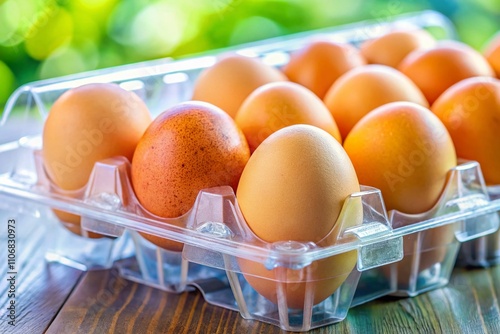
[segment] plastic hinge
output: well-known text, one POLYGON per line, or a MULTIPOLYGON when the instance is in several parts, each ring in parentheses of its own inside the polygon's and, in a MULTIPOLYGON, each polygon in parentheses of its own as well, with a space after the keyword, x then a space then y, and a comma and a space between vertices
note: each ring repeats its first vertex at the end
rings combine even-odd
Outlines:
MULTIPOLYGON (((496 212, 482 215, 474 215, 474 217, 465 219, 460 221, 460 225, 455 234, 458 241, 463 242, 471 240, 494 232, 498 230, 500 224, 498 214, 496 212)), ((460 198, 449 201, 446 205, 447 211, 462 212, 469 212, 489 205, 488 198, 483 194, 476 194, 460 198)))
POLYGON ((402 237, 392 237, 392 229, 386 225, 375 222, 370 224, 365 224, 348 229, 345 233, 347 235, 351 234, 355 236, 361 241, 361 245, 358 250, 357 270, 362 271, 399 261, 403 258, 403 241, 402 237), (373 242, 369 240, 374 238, 381 239, 380 241, 373 242))

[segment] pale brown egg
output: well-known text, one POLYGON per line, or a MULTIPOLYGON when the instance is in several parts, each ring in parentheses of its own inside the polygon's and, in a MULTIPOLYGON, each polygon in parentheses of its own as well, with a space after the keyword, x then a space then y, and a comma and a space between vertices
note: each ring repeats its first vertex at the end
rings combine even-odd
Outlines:
POLYGON ((490 185, 500 185, 500 80, 486 77, 475 77, 460 81, 444 92, 432 106, 432 111, 437 115, 447 128, 453 140, 459 158, 479 161, 486 183, 490 185))
MULTIPOLYGON (((313 242, 323 246, 333 245, 342 231, 336 223, 345 200, 351 194, 361 190, 353 167, 346 153, 338 141, 325 131, 311 125, 293 125, 277 131, 266 139, 254 152, 243 171, 237 191, 238 204, 249 227, 258 238, 269 243, 284 241, 313 242)), ((307 280, 314 281, 308 283, 309 289, 314 289, 314 304, 319 303, 333 293, 344 281, 356 263, 356 251, 331 257, 299 270, 289 270, 286 278, 294 282, 285 283, 288 303, 290 307, 299 308, 303 307, 307 280)), ((240 259, 239 264, 248 282, 263 296, 276 303, 278 269, 268 270, 260 263, 240 259)), ((349 221, 351 226, 361 223, 362 217, 362 205, 349 221)))
MULTIPOLYGON (((132 161, 132 184, 137 197, 144 208, 154 215, 167 218, 174 218, 185 214, 191 209, 200 190, 220 186, 230 186, 236 189, 241 173, 250 156, 248 146, 243 134, 231 117, 217 107, 205 102, 186 102, 174 106, 159 115, 145 132, 138 145, 132 161)), ((146 238, 162 248, 178 251, 182 249, 182 244, 152 235, 144 234, 146 238)), ((180 219, 180 224, 186 223, 180 219)))
POLYGON ((360 119, 374 109, 389 102, 404 101, 417 103, 428 108, 428 104, 424 96, 417 86, 407 77, 403 74, 395 69, 384 65, 366 65, 351 70, 339 78, 332 86, 324 98, 324 102, 332 114, 339 128, 341 135, 345 139, 349 132, 360 119))
POLYGON ((447 89, 456 83, 467 78, 477 76, 494 76, 494 72, 485 58, 478 52, 466 44, 458 42, 447 41, 439 43, 436 47, 428 49, 418 49, 408 54, 398 67, 398 69, 412 80, 421 90, 427 99, 430 105, 447 89))
MULTIPOLYGON (((131 160, 136 146, 144 132, 151 122, 151 116, 145 103, 135 94, 125 90, 114 84, 90 84, 71 89, 63 94, 54 104, 50 110, 43 131, 43 157, 45 170, 50 180, 59 188, 66 191, 77 191, 86 185, 94 165, 97 161, 116 156, 123 156, 131 160)), ((76 233, 80 234, 80 217, 66 212, 54 211, 59 218, 67 223, 68 228, 76 233)), ((66 192, 67 197, 77 193, 66 192)))
MULTIPOLYGON (((446 184, 449 171, 456 166, 457 160, 452 140, 444 124, 428 109, 414 103, 404 102, 393 102, 377 108, 361 119, 348 135, 344 143, 344 147, 354 165, 361 184, 375 187, 381 190, 387 210, 395 210, 408 214, 426 214, 432 210, 440 198, 446 184)), ((451 224, 422 232, 417 241, 415 233, 404 237, 404 246, 405 258, 396 264, 398 273, 398 283, 407 285, 412 278, 411 274, 414 270, 413 261, 419 260, 418 270, 422 271, 442 261, 447 253, 447 247, 455 237, 455 226, 451 224), (426 251, 419 257, 417 245, 426 251)), ((393 228, 402 227, 395 225, 400 222, 394 221, 393 228)), ((389 277, 388 267, 384 267, 385 272, 389 277)))
POLYGON ((370 64, 380 64, 397 68, 403 59, 411 52, 417 49, 431 48, 436 44, 436 40, 425 30, 399 30, 389 32, 377 38, 364 42, 360 48, 361 53, 370 64))
POLYGON ((366 64, 365 60, 354 46, 343 43, 338 43, 327 41, 316 41, 307 45, 301 49, 293 53, 288 64, 284 66, 283 71, 290 80, 306 87, 316 94, 319 98, 323 99, 326 93, 333 83, 344 73, 353 68, 366 64))
POLYGON ((340 133, 334 119, 325 104, 312 92, 306 88, 298 84, 291 82, 277 82, 264 85, 255 90, 244 102, 236 115, 235 120, 238 125, 244 133, 252 153, 264 139, 276 131, 287 126, 298 124, 307 124, 316 126, 326 131, 341 143, 341 138, 340 133))
POLYGON ((215 64, 203 71, 195 82, 192 100, 196 100, 208 102, 220 108, 226 112, 232 117, 234 117, 239 108, 248 95, 257 88, 267 83, 288 80, 282 72, 261 62, 260 60, 235 54, 221 57, 215 64))

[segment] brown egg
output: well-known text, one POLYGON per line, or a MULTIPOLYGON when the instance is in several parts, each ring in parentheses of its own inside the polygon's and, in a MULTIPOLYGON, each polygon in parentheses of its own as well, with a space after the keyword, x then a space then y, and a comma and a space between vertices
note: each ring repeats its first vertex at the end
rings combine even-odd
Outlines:
POLYGON ((497 33, 488 43, 487 47, 484 53, 484 55, 495 72, 496 73, 496 77, 500 79, 500 33, 497 33))
MULTIPOLYGON (((433 209, 440 197, 446 184, 448 173, 458 163, 451 138, 443 124, 430 110, 414 103, 402 102, 394 102, 382 106, 374 110, 359 121, 346 138, 344 146, 355 168, 361 184, 375 187, 381 190, 387 210, 395 210, 408 214, 425 214, 433 209)), ((452 224, 403 237, 405 258, 397 263, 399 284, 408 284, 412 277, 411 273, 416 269, 420 272, 443 260, 447 251, 446 247, 454 238, 454 225, 452 224), (419 257, 417 245, 426 251, 419 257), (418 266, 413 267, 413 261, 419 260, 418 266)), ((395 220, 393 228, 404 226, 395 220)), ((390 276, 389 267, 385 267, 386 275, 390 276)))
POLYGON ((448 131, 440 120, 428 109, 414 103, 404 102, 394 102, 382 106, 374 110, 360 120, 345 139, 344 146, 355 168, 361 184, 374 187, 380 189, 386 205, 387 210, 396 210, 410 214, 418 214, 430 210, 438 200, 445 184, 448 171, 457 165, 457 161, 454 146, 448 131))
MULTIPOLYGON (((205 102, 186 102, 174 106, 158 116, 144 134, 137 147, 132 162, 132 184, 138 199, 144 208, 156 216, 171 218, 182 216, 191 209, 200 190, 213 187, 228 185, 236 189, 241 174, 250 154, 244 135, 231 118, 219 108, 205 102)), ((182 244, 155 236, 146 234, 145 237, 162 248, 173 250, 182 250, 182 244)), ((180 219, 179 224, 185 224, 180 219)))
POLYGON ((261 62, 257 59, 234 54, 232 55, 227 55, 219 59, 217 63, 203 71, 195 82, 192 100, 196 100, 208 102, 220 108, 226 112, 232 117, 234 117, 239 108, 248 95, 257 88, 267 83, 287 80, 286 76, 278 70, 261 62))
MULTIPOLYGON (((66 191, 77 191, 86 185, 95 162, 116 156, 123 156, 131 160, 137 143, 152 120, 148 109, 142 100, 135 94, 125 90, 114 84, 88 84, 67 91, 55 102, 50 111, 43 129, 43 155, 45 171, 52 182, 59 188, 66 191)), ((70 224, 75 224, 69 229, 80 232, 80 216, 55 211, 59 218, 70 224)), ((66 192, 65 195, 72 196, 70 192, 66 192)))
POLYGON ((458 157, 465 159, 479 161, 486 183, 490 185, 500 185, 500 80, 486 77, 474 77, 459 82, 444 92, 432 106, 432 110, 443 122, 451 135, 458 157))
POLYGON ((431 105, 445 90, 461 80, 471 77, 478 76, 493 76, 494 72, 486 60, 480 53, 463 43, 447 41, 439 44, 435 47, 430 49, 421 49, 411 52, 399 65, 399 70, 410 78, 421 90, 431 105))
POLYGON ((306 88, 298 84, 290 82, 277 82, 264 85, 255 90, 244 102, 236 115, 235 120, 245 135, 252 153, 258 147, 263 140, 276 131, 287 126, 297 124, 307 124, 316 126, 328 132, 336 139, 341 142, 340 134, 337 126, 332 116, 327 108, 324 104, 316 95, 306 88))
POLYGON ((426 30, 413 30, 403 31, 400 30, 396 31, 392 31, 372 40, 367 41, 362 44, 360 49, 361 53, 370 64, 380 64, 397 68, 403 59, 411 52, 417 49, 421 49, 433 47, 436 43, 435 39, 426 30))
MULTIPOLYGON (((338 141, 325 131, 311 125, 293 125, 277 131, 266 139, 252 155, 242 174, 237 191, 238 204, 249 227, 258 238, 270 243, 282 241, 314 242, 323 246, 333 245, 342 231, 336 223, 345 200, 351 194, 360 190, 358 181, 353 167, 347 155, 338 141)), ((276 303, 277 279, 280 270, 287 270, 286 296, 290 307, 299 308, 303 306, 305 289, 313 289, 314 303, 319 303, 333 293, 343 282, 356 264, 356 252, 352 251, 325 259, 299 270, 276 269, 267 271, 262 264, 240 259, 239 264, 248 282, 263 296, 276 303)), ((361 204, 349 221, 350 227, 360 223, 362 219, 362 209, 361 204)))
POLYGON ((357 49, 349 44, 338 43, 326 41, 315 41, 292 54, 289 63, 283 67, 283 71, 290 80, 306 87, 316 94, 319 98, 323 99, 326 93, 333 83, 344 73, 353 68, 366 64, 366 62, 357 49))
POLYGON ((398 71, 390 67, 382 65, 366 65, 354 69, 341 76, 332 86, 325 97, 324 102, 332 114, 339 128, 341 135, 345 139, 352 127, 364 116, 374 109, 389 102, 404 101, 417 103, 428 108, 428 104, 424 96, 417 86, 407 77, 398 71))

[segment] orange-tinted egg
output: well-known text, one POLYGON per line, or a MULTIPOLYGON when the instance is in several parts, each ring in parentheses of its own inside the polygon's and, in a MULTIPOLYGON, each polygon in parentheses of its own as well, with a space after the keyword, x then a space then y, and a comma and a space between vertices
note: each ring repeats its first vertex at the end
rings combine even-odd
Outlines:
POLYGON ((151 117, 145 103, 135 94, 125 90, 114 84, 89 84, 72 89, 63 94, 53 105, 44 126, 43 137, 43 155, 45 169, 51 180, 59 187, 65 190, 74 190, 83 187, 87 182, 96 161, 116 156, 123 156, 131 160, 136 146, 144 132, 151 122, 151 117))
POLYGON ((412 30, 400 31, 391 31, 375 39, 366 41, 362 44, 360 49, 361 53, 369 63, 386 65, 396 68, 409 53, 417 49, 428 48, 433 47, 436 43, 435 39, 426 30, 412 30))
POLYGON ((301 84, 315 93, 321 100, 333 83, 343 74, 351 69, 365 64, 366 62, 357 49, 349 44, 338 43, 326 41, 315 41, 292 54, 289 63, 283 67, 283 71, 291 81, 301 84))
POLYGON ((341 142, 340 134, 337 126, 331 114, 324 104, 316 95, 306 88, 295 83, 289 82, 278 82, 266 84, 255 90, 244 102, 236 115, 235 120, 245 135, 252 153, 258 147, 263 140, 276 131, 287 126, 297 124, 307 124, 316 126, 326 131, 341 142))
MULTIPOLYGON (((139 142, 132 161, 132 184, 138 199, 144 208, 155 215, 168 218, 178 217, 186 213, 191 209, 200 190, 213 187, 228 185, 236 189, 241 174, 250 154, 245 138, 230 116, 217 107, 203 102, 187 102, 176 105, 159 115, 148 128, 139 142)), ((163 248, 174 250, 183 249, 181 244, 154 236, 145 234, 146 238, 163 248)))
POLYGON ((431 105, 445 90, 461 80, 471 77, 478 76, 493 76, 494 72, 486 60, 480 53, 463 43, 449 41, 441 43, 434 48, 422 50, 416 50, 410 53, 399 65, 399 70, 409 77, 422 91, 431 105))
POLYGON ((192 100, 196 100, 208 102, 220 108, 226 112, 232 117, 234 117, 239 108, 248 95, 257 88, 267 83, 279 81, 287 81, 286 76, 279 70, 267 65, 257 59, 234 54, 236 55, 227 55, 221 58, 212 66, 203 71, 195 82, 192 100))
POLYGON ((354 125, 364 116, 374 109, 389 102, 402 101, 414 102, 427 107, 428 103, 422 93, 412 81, 400 72, 390 67, 381 65, 366 65, 352 70, 340 77, 332 86, 326 95, 324 101, 326 105, 332 114, 339 128, 342 138, 345 138, 354 125))
MULTIPOLYGON (((114 84, 89 84, 68 90, 55 102, 50 111, 43 129, 43 150, 44 168, 51 181, 63 192, 65 196, 76 197, 87 183, 94 165, 98 161, 117 156, 123 156, 131 160, 136 146, 145 130, 152 121, 147 107, 141 99, 135 94, 125 90, 114 84)), ((78 234, 82 234, 80 226, 80 216, 55 210, 55 213, 68 229, 78 234)), ((88 236, 95 237, 91 232, 88 236)))
POLYGON ((500 80, 483 77, 476 77, 464 80, 452 86, 441 95, 432 106, 432 110, 446 126, 453 140, 458 157, 465 159, 479 161, 486 182, 491 185, 500 184, 500 80))
POLYGON ((394 209, 404 213, 414 214, 426 212, 433 207, 441 195, 450 169, 456 166, 457 162, 454 146, 450 136, 444 125, 430 110, 414 103, 402 102, 397 102, 384 105, 374 110, 367 115, 354 127, 345 140, 344 147, 354 166, 361 184, 372 186, 381 190, 388 211, 394 209))

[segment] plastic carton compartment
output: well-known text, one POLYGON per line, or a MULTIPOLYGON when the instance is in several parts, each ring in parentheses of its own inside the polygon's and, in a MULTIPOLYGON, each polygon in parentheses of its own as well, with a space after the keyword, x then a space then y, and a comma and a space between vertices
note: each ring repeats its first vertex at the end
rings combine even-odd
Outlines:
MULTIPOLYGON (((498 264, 500 263, 500 230, 496 232, 461 244, 459 254, 456 265, 463 266, 486 267, 498 264)), ((489 197, 493 201, 500 199, 500 186, 491 186, 487 188, 489 197)))

